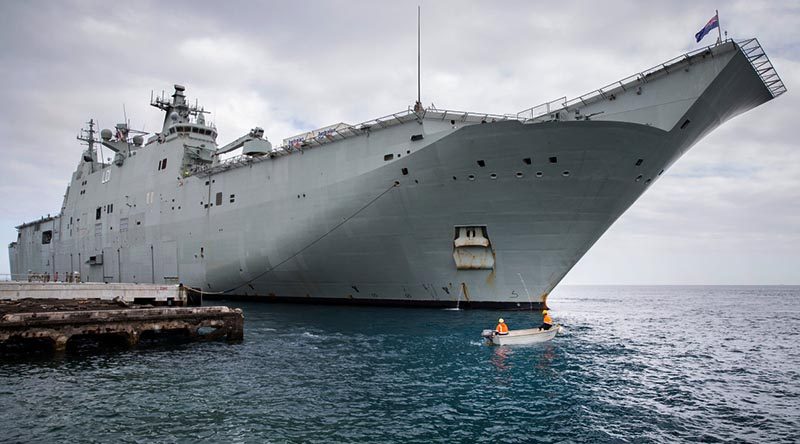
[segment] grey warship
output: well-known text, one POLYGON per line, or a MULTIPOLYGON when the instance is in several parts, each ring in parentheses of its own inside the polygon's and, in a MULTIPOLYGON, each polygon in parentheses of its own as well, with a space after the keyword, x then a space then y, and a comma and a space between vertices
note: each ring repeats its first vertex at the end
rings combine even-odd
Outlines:
POLYGON ((324 303, 521 308, 546 306, 547 295, 608 228, 689 148, 724 121, 781 95, 787 90, 756 38, 740 41, 727 40, 686 54, 572 100, 561 98, 515 114, 495 115, 416 107, 358 124, 336 124, 288 138, 275 147, 258 127, 224 146, 217 146, 217 129, 206 121, 203 108, 186 100, 184 87, 176 84, 172 96, 151 97, 151 104, 165 113, 162 129, 154 135, 133 134, 125 123, 96 135, 93 122, 80 138, 88 145, 73 173, 58 214, 18 225, 18 239, 9 245, 11 274, 22 280, 30 274, 60 281, 79 273, 83 280, 95 282, 180 283, 209 296, 324 303), (97 151, 104 148, 114 151, 113 161, 105 163, 97 151))

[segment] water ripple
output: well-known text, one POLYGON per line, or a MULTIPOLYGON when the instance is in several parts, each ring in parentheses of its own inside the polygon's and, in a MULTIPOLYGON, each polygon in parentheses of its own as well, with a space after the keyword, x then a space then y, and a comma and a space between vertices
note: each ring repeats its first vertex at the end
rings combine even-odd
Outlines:
POLYGON ((502 315, 514 329, 538 323, 532 313, 516 312, 419 310, 246 304, 246 337, 243 344, 202 343, 50 359, 0 362, 0 441, 19 442, 379 442, 606 442, 745 441, 793 442, 800 427, 800 349, 795 341, 800 332, 800 290, 796 287, 668 287, 616 288, 565 287, 552 296, 553 314, 568 327, 554 342, 527 347, 487 347, 476 336, 502 315))

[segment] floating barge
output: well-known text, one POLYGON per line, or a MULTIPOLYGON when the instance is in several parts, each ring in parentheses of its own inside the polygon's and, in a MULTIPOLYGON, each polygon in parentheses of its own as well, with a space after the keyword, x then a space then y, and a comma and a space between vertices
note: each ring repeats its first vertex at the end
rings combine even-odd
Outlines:
POLYGON ((177 339, 193 341, 225 340, 238 341, 243 339, 243 314, 241 310, 222 306, 200 307, 185 307, 188 300, 185 289, 179 286, 161 286, 160 293, 143 293, 141 285, 125 284, 113 284, 116 288, 99 289, 107 285, 49 283, 45 284, 17 283, 3 283, 0 287, 0 354, 45 350, 60 352, 86 343, 135 347, 142 341, 150 342, 165 339, 177 339), (162 306, 141 305, 143 301, 158 303, 162 306))

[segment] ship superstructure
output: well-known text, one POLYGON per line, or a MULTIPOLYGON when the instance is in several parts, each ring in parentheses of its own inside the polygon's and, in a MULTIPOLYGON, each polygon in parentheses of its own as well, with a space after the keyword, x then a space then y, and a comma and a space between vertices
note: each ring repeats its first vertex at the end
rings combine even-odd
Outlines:
POLYGON ((124 123, 95 139, 93 124, 82 138, 89 145, 71 179, 59 215, 18 225, 19 238, 9 246, 12 274, 23 278, 29 273, 60 279, 77 271, 84 280, 100 282, 179 282, 208 294, 282 300, 408 305, 515 307, 544 306, 547 295, 606 230, 680 156, 707 133, 728 119, 787 91, 756 39, 735 42, 729 40, 679 57, 571 101, 561 99, 511 115, 491 115, 417 107, 357 125, 340 123, 285 139, 274 148, 260 127, 219 148, 216 128, 205 121, 203 108, 187 103, 183 87, 176 84, 173 96, 150 99, 165 115, 162 131, 147 138, 132 134, 124 123), (95 153, 99 145, 114 151, 114 161, 107 164, 95 153), (224 158, 240 148, 240 155, 224 158))

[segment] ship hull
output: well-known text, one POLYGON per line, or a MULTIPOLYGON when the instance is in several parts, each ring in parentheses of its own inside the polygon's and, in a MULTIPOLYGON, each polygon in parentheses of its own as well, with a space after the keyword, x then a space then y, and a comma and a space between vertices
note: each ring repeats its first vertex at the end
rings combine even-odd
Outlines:
POLYGON ((478 123, 427 115, 376 131, 273 158, 252 159, 233 168, 216 168, 179 180, 137 166, 179 162, 164 147, 146 147, 97 186, 102 171, 75 174, 72 187, 81 187, 80 197, 68 190, 61 216, 20 227, 20 241, 10 246, 12 273, 79 271, 84 280, 115 282, 181 282, 208 297, 323 303, 521 308, 545 308, 548 294, 596 241, 683 153, 710 131, 732 117, 774 97, 745 54, 730 43, 686 62, 678 72, 663 73, 637 89, 624 88, 600 101, 588 102, 579 109, 585 117, 540 122, 504 121, 478 123), (92 215, 99 202, 115 202, 118 213, 92 215), (46 247, 38 245, 37 232, 51 228, 57 235, 46 247), (479 244, 464 246, 463 229, 480 232, 479 244), (146 198, 125 192, 143 183, 146 198))
MULTIPOLYGON (((743 55, 736 54, 668 131, 642 124, 611 121, 551 122, 532 126, 511 121, 464 127, 402 160, 332 187, 333 195, 357 189, 366 190, 357 200, 365 205, 350 209, 353 218, 331 231, 337 220, 329 220, 296 245, 314 244, 292 259, 269 257, 259 273, 238 277, 249 283, 226 293, 247 297, 258 295, 267 299, 323 301, 332 303, 515 308, 545 308, 547 295, 608 228, 695 142, 726 120, 772 98, 743 55), (457 270, 453 258, 454 226, 486 226, 496 264, 490 270, 457 270)), ((207 280, 216 283, 210 290, 237 286, 237 279, 227 279, 225 270, 207 280)))

